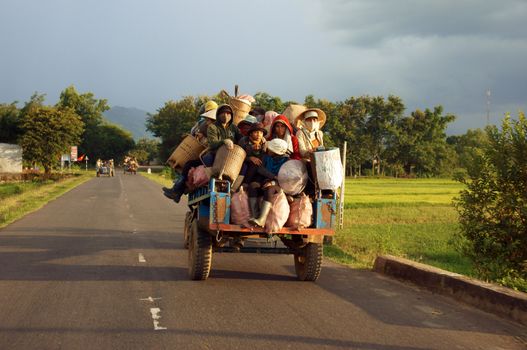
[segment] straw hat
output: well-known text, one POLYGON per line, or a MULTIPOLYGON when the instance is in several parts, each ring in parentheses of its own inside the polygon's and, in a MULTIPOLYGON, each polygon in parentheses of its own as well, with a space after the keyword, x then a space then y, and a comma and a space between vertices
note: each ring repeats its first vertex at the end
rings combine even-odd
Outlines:
POLYGON ((297 117, 295 123, 296 126, 299 126, 302 121, 303 121, 305 117, 308 112, 316 112, 320 124, 319 129, 322 129, 325 123, 327 118, 325 112, 324 113, 321 109, 315 108, 309 108, 304 111, 299 115, 297 117))
POLYGON ((301 114, 307 110, 307 107, 306 107, 302 105, 292 104, 288 106, 287 107, 282 114, 287 117, 288 120, 290 121, 291 125, 297 126, 296 123, 297 119, 301 114))
POLYGON ((278 138, 271 139, 273 140, 267 142, 267 149, 274 153, 278 155, 283 155, 287 152, 288 148, 288 144, 285 140, 278 138))

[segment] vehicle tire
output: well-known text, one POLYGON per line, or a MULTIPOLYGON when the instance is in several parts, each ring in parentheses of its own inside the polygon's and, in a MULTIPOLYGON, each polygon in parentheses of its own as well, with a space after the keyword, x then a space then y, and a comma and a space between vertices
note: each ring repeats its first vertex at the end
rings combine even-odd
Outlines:
POLYGON ((184 247, 185 249, 189 249, 189 243, 191 227, 192 223, 193 213, 192 211, 188 211, 186 214, 185 218, 184 227, 184 247))
POLYGON ((300 249, 300 252, 294 254, 295 269, 298 279, 302 281, 316 281, 320 274, 323 255, 323 245, 318 243, 308 243, 307 245, 300 249))
POLYGON ((189 276, 191 280, 206 280, 208 277, 210 272, 212 256, 212 240, 210 235, 206 232, 198 228, 197 220, 194 220, 191 226, 188 252, 189 276))

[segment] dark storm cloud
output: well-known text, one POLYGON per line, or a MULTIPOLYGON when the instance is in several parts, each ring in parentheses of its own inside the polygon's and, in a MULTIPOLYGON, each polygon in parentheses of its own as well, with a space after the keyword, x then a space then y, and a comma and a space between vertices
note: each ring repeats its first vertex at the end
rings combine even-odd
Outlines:
POLYGON ((419 38, 436 37, 485 37, 492 40, 509 39, 515 39, 524 40, 527 34, 524 23, 527 13, 527 3, 523 0, 487 1, 475 0, 454 1, 420 0, 402 0, 398 1, 380 0, 339 0, 335 1, 324 2, 325 12, 322 19, 328 28, 341 32, 341 39, 354 45, 371 46, 376 46, 390 39, 401 37, 415 37, 419 38))
POLYGON ((389 91, 404 98, 409 109, 431 107, 438 104, 444 105, 446 111, 459 116, 453 129, 460 132, 468 128, 481 127, 485 123, 486 105, 485 90, 491 89, 492 112, 496 122, 507 110, 515 114, 519 109, 525 110, 527 99, 527 72, 524 65, 527 60, 527 31, 524 22, 527 17, 527 2, 522 0, 489 1, 469 0, 464 1, 400 0, 396 1, 368 0, 319 1, 321 8, 319 22, 332 37, 337 46, 347 49, 353 66, 350 70, 350 77, 361 79, 364 90, 383 93, 389 91))

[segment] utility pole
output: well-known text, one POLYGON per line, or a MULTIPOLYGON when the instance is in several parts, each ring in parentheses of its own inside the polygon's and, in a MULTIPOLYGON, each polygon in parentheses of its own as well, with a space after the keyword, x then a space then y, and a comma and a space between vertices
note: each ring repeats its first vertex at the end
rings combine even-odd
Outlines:
POLYGON ((488 126, 490 123, 490 103, 491 91, 492 90, 488 89, 486 91, 486 125, 488 126))

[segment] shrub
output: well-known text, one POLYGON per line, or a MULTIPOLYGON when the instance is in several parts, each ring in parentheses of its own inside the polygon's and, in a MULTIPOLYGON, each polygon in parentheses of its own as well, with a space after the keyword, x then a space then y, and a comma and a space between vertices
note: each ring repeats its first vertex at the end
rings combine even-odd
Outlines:
POLYGON ((467 170, 467 177, 458 179, 467 186, 456 200, 456 206, 460 217, 461 231, 458 236, 463 250, 472 260, 481 277, 507 284, 510 280, 514 286, 524 286, 519 281, 527 279, 527 122, 524 114, 520 113, 518 120, 514 121, 508 115, 503 121, 501 131, 495 126, 487 127, 488 144, 475 155, 467 170))

